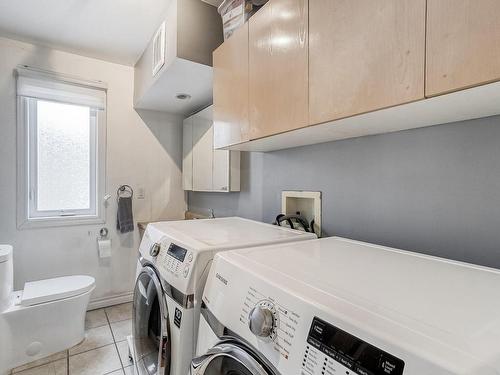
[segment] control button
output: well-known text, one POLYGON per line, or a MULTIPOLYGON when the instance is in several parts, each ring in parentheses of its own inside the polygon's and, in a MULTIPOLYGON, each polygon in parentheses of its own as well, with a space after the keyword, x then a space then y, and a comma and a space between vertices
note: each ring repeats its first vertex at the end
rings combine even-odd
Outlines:
POLYGON ((403 365, 399 359, 393 357, 386 354, 383 354, 380 359, 378 368, 383 371, 384 374, 393 375, 398 375, 402 374, 403 365))
POLYGON ((187 258, 188 262, 192 262, 193 260, 193 253, 190 253, 187 258))
POLYGON ((187 267, 186 265, 183 271, 183 274, 184 278, 188 278, 187 277, 189 273, 190 267, 188 264, 187 267))
POLYGON ((371 375, 371 373, 366 370, 358 365, 356 365, 354 369, 358 374, 363 375, 371 375))
POLYGON ((324 331, 325 331, 326 324, 322 322, 315 320, 312 325, 310 332, 310 336, 320 341, 322 341, 324 331))

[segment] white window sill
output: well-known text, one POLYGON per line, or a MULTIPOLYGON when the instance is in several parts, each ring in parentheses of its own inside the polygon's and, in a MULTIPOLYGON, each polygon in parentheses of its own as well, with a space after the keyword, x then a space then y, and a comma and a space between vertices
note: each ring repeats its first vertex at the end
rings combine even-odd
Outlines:
POLYGON ((104 224, 106 219, 98 216, 81 216, 44 218, 33 218, 25 220, 21 220, 18 224, 18 229, 22 230, 25 229, 57 227, 74 226, 104 224))

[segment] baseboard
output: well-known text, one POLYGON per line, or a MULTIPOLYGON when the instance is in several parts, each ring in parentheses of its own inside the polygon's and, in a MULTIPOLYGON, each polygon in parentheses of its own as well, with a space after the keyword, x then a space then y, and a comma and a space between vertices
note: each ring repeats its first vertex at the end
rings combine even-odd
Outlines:
POLYGON ((90 301, 87 309, 88 311, 97 309, 111 306, 123 303, 131 302, 133 299, 133 292, 128 292, 130 293, 125 293, 117 295, 112 296, 93 299, 90 301))

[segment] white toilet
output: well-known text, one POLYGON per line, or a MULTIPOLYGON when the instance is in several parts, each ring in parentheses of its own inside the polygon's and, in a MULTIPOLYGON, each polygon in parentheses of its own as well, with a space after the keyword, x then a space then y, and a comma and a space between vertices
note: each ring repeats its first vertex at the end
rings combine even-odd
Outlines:
POLYGON ((13 368, 69 348, 81 342, 84 338, 85 315, 91 293, 95 287, 95 279, 89 276, 76 276, 62 277, 26 283, 24 289, 20 291, 13 291, 13 270, 12 249, 11 245, 0 245, 0 375, 6 374, 13 368))

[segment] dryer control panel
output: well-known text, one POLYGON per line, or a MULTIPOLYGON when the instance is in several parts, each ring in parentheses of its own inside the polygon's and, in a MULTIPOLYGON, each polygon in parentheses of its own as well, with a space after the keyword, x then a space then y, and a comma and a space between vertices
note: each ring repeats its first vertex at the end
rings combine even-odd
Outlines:
POLYGON ((190 270, 193 259, 193 253, 184 248, 177 245, 173 243, 162 243, 162 249, 158 257, 157 264, 162 270, 167 271, 177 277, 187 278, 190 270))
POLYGON ((346 332, 316 317, 315 316, 311 325, 303 358, 301 375, 356 375, 403 375, 404 361, 346 332))

